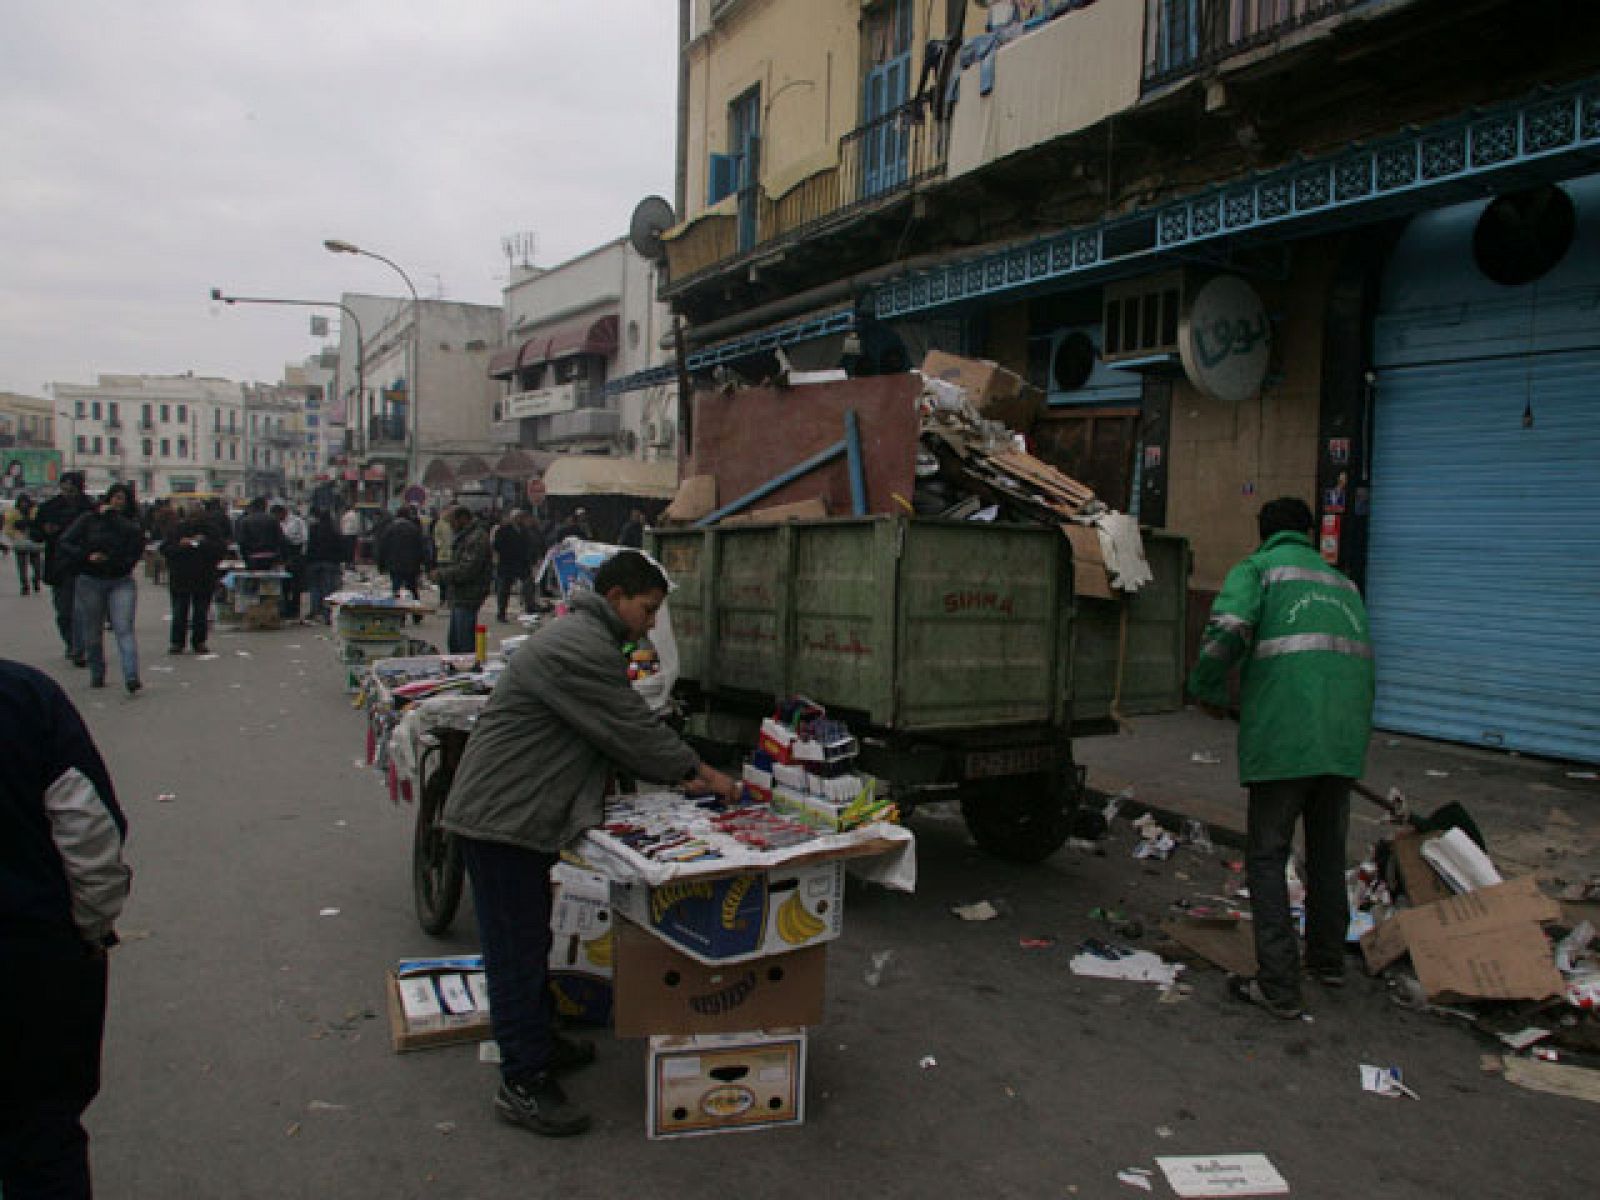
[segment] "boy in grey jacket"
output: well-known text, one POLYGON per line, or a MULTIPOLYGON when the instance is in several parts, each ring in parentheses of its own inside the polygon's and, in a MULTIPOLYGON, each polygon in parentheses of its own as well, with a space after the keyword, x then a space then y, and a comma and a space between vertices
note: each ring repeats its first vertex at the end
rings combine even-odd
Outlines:
POLYGON ((596 572, 593 591, 574 594, 571 613, 543 628, 514 655, 472 733, 451 789, 443 825, 459 839, 471 884, 488 982, 492 1026, 502 1054, 502 1081, 494 1106, 503 1119, 549 1136, 575 1134, 589 1128, 589 1116, 568 1101, 554 1076, 594 1060, 593 1043, 556 1035, 547 978, 550 931, 549 873, 563 846, 602 821, 605 786, 614 769, 655 781, 683 783, 733 800, 736 782, 703 763, 686 743, 657 720, 629 682, 622 646, 647 634, 670 586, 659 568, 641 553, 623 550, 596 572))

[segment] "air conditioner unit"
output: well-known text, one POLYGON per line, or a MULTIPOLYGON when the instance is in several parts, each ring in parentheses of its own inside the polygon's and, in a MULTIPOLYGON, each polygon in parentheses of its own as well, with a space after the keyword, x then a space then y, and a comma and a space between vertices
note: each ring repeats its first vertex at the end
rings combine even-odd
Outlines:
POLYGON ((1179 329, 1186 299, 1186 281, 1183 272, 1175 271, 1107 284, 1104 291, 1101 337, 1101 355, 1105 362, 1125 369, 1182 368, 1179 356, 1179 329))
POLYGON ((1105 362, 1100 352, 1101 328, 1093 325, 1062 327, 1046 335, 1030 339, 1030 381, 1046 393, 1048 403, 1054 406, 1138 403, 1143 383, 1137 374, 1105 362))

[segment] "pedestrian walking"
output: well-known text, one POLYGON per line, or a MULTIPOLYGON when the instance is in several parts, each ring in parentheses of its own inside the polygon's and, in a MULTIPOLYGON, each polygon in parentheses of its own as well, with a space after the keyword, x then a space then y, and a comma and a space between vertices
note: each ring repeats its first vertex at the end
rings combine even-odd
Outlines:
POLYGON ((108 977, 107 950, 118 943, 114 928, 128 893, 131 873, 121 858, 127 827, 108 772, 83 720, 59 685, 35 668, 0 659, 0 719, 6 762, 0 774, 0 980, 0 1158, 0 1192, 9 1197, 87 1198, 91 1195, 88 1138, 80 1119, 98 1092, 108 977))
POLYGON ((81 516, 93 508, 93 504, 84 493, 84 477, 81 472, 69 471, 62 474, 58 494, 35 509, 33 527, 34 539, 44 546, 43 581, 51 587, 55 620, 68 660, 82 668, 87 662, 77 629, 75 596, 77 572, 75 564, 64 562, 58 552, 61 537, 81 516))
POLYGON ((508 622, 508 607, 513 590, 520 590, 525 613, 531 610, 531 575, 533 567, 534 538, 538 534, 532 529, 530 517, 524 510, 512 510, 506 519, 495 528, 492 540, 495 557, 497 618, 500 623, 508 622))
POLYGON ((159 547, 160 554, 167 563, 171 609, 169 632, 169 653, 182 654, 187 640, 196 655, 208 653, 209 612, 218 582, 218 567, 226 548, 199 511, 181 510, 169 525, 170 531, 159 547))
POLYGON ((564 847, 602 820, 604 794, 611 772, 621 769, 644 779, 687 783, 731 800, 738 789, 733 780, 700 762, 694 751, 654 715, 628 681, 622 646, 647 634, 667 593, 668 581, 658 568, 639 553, 621 551, 598 570, 592 590, 575 594, 571 613, 545 626, 514 656, 474 728, 450 791, 443 823, 457 838, 468 870, 487 976, 492 1028, 501 1052, 501 1082, 494 1104, 500 1118, 551 1137, 580 1133, 590 1125, 590 1117, 568 1100, 556 1076, 594 1060, 594 1044, 555 1033, 546 973, 551 942, 549 872, 564 847))
POLYGON ((624 547, 642 548, 644 533, 648 525, 648 518, 640 508, 633 508, 618 535, 617 544, 624 547))
POLYGON ((1290 911, 1286 872, 1296 825, 1303 820, 1306 867, 1305 970, 1325 986, 1342 984, 1349 913, 1344 874, 1350 784, 1361 776, 1370 735, 1374 694, 1374 660, 1365 607, 1356 585, 1322 559, 1312 543, 1313 517, 1303 500, 1287 496, 1264 505, 1257 520, 1261 546, 1230 571, 1214 603, 1187 688, 1205 710, 1227 716, 1229 670, 1240 666, 1241 722, 1238 740, 1239 775, 1249 792, 1246 867, 1258 968, 1256 978, 1232 980, 1234 994, 1286 1020, 1302 1014, 1301 956, 1290 911))
POLYGON ((305 584, 305 556, 308 531, 305 521, 287 505, 275 505, 269 511, 279 523, 284 535, 285 544, 284 569, 290 576, 284 583, 280 604, 280 615, 284 620, 299 621, 302 595, 305 584))
POLYGON ((11 507, 6 510, 4 518, 4 536, 15 561, 21 595, 25 596, 42 591, 42 557, 43 545, 34 538, 32 526, 35 507, 28 493, 19 493, 11 507))
POLYGON ((420 597, 422 574, 428 560, 430 547, 412 507, 404 505, 376 540, 375 557, 378 569, 389 575, 393 595, 399 596, 404 590, 414 599, 420 597))
POLYGON ((90 687, 105 687, 104 633, 108 618, 116 641, 126 690, 132 696, 142 689, 134 625, 138 590, 132 574, 144 555, 144 533, 133 516, 136 506, 131 484, 112 483, 99 508, 82 515, 62 537, 57 553, 66 556, 78 575, 75 589, 75 619, 90 674, 90 687))
POLYGON ((308 591, 308 619, 327 624, 332 620, 326 604, 327 597, 340 589, 346 553, 345 544, 330 510, 316 507, 312 512, 308 528, 306 559, 306 575, 308 591))
POLYGON ((436 571, 442 594, 447 595, 450 608, 447 647, 450 654, 472 653, 475 647, 475 630, 478 612, 490 592, 493 578, 493 561, 488 532, 468 508, 457 506, 448 511, 454 533, 449 563, 436 571))

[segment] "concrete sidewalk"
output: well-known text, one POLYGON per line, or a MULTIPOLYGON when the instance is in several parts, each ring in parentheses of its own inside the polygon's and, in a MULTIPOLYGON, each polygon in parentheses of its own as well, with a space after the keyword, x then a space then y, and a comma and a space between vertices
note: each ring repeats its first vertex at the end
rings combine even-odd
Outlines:
MULTIPOLYGON (((1538 873, 1542 878, 1576 881, 1600 874, 1600 781, 1573 776, 1600 772, 1589 764, 1567 763, 1377 732, 1369 750, 1365 783, 1381 794, 1399 786, 1412 812, 1425 815, 1450 802, 1460 802, 1479 823, 1495 863, 1507 874, 1538 873)), ((1238 783, 1234 725, 1186 708, 1178 713, 1135 719, 1125 734, 1080 738, 1073 747, 1077 761, 1087 766, 1089 787, 1111 795, 1131 786, 1135 799, 1121 810, 1124 817, 1137 817, 1143 806, 1164 817, 1176 833, 1185 817, 1206 822, 1214 840, 1242 846, 1246 819, 1246 794, 1238 783)), ((1389 827, 1376 805, 1353 795, 1348 862, 1358 861, 1389 827)))

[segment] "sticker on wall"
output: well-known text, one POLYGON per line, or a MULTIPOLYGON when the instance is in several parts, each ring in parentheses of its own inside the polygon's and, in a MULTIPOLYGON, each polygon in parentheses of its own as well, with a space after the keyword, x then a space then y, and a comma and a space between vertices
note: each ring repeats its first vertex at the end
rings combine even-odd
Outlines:
POLYGON ((1143 468, 1148 471, 1159 469, 1163 460, 1163 447, 1159 445, 1145 445, 1143 452, 1143 468))
POLYGON ((1335 438, 1328 441, 1328 457, 1330 462, 1335 465, 1344 465, 1350 462, 1351 438, 1335 438))
POLYGON ((1241 495, 1248 497, 1255 495, 1256 487, 1254 481, 1245 481, 1241 487, 1241 495))
POLYGON ((1342 513, 1346 512, 1348 485, 1348 473, 1344 471, 1339 471, 1335 485, 1323 491, 1322 504, 1323 510, 1327 513, 1342 513))

